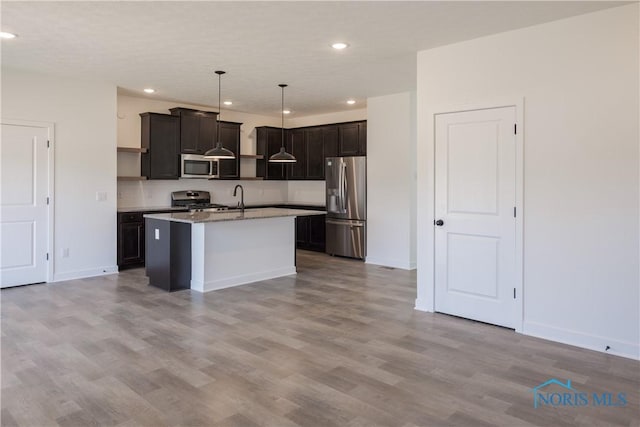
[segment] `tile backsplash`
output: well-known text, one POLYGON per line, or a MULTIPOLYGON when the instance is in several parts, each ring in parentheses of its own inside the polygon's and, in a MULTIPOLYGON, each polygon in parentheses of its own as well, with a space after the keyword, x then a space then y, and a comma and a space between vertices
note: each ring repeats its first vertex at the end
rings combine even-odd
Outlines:
POLYGON ((325 181, 237 181, 193 179, 183 179, 179 180, 122 181, 118 182, 118 208, 137 207, 160 207, 171 206, 170 192, 184 190, 199 190, 211 192, 212 203, 218 203, 228 205, 235 205, 239 199, 233 196, 233 190, 236 184, 243 185, 245 205, 281 203, 287 202, 317 204, 324 204, 325 181))

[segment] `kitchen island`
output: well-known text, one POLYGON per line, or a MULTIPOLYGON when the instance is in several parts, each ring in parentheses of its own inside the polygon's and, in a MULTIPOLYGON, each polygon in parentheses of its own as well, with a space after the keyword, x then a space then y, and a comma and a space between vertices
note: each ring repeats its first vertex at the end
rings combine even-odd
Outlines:
POLYGON ((295 258, 295 218, 299 216, 324 215, 325 211, 273 208, 263 208, 240 211, 204 212, 182 212, 145 215, 146 273, 149 278, 149 284, 170 291, 184 289, 206 292, 296 273, 295 258))

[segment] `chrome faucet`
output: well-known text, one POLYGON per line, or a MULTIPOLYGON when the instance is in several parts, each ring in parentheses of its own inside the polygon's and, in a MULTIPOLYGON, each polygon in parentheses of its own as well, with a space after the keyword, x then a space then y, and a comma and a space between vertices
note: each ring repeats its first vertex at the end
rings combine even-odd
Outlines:
POLYGON ((242 186, 243 185, 237 184, 234 189, 233 196, 236 197, 238 188, 241 190, 241 198, 239 202, 238 203, 237 207, 244 211, 245 207, 244 202, 244 190, 242 186))

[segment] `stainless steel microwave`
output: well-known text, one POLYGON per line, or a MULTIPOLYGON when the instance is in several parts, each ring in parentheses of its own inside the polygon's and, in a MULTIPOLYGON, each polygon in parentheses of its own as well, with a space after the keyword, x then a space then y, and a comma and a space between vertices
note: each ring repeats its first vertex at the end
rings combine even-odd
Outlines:
POLYGON ((185 154, 181 154, 181 178, 202 178, 206 179, 219 178, 219 160, 205 159, 203 155, 185 154))

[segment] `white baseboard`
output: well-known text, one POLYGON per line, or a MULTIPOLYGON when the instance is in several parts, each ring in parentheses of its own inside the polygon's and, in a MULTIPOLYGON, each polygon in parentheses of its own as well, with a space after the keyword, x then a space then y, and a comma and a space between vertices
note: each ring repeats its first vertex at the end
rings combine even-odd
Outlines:
POLYGON ((50 282, 56 282, 86 278, 106 275, 118 273, 118 267, 114 265, 114 266, 103 267, 94 269, 75 271, 68 272, 54 273, 53 280, 50 282))
POLYGON ((200 292, 207 292, 242 285, 259 281, 271 279, 284 276, 296 274, 296 269, 294 265, 293 267, 286 267, 278 269, 243 275, 205 282, 196 281, 192 279, 191 284, 191 289, 200 292))
POLYGON ((528 322, 524 321, 522 333, 527 335, 584 348, 631 359, 640 360, 640 344, 629 342, 616 340, 609 338, 556 327, 535 322, 528 322), (605 350, 607 346, 611 348, 607 351, 605 350))
POLYGON ((365 263, 368 264, 401 269, 406 270, 411 270, 416 269, 416 262, 408 262, 404 260, 396 259, 378 259, 367 256, 365 263))
POLYGON ((429 305, 426 301, 418 299, 416 299, 415 302, 415 310, 426 312, 434 312, 433 307, 429 305))

